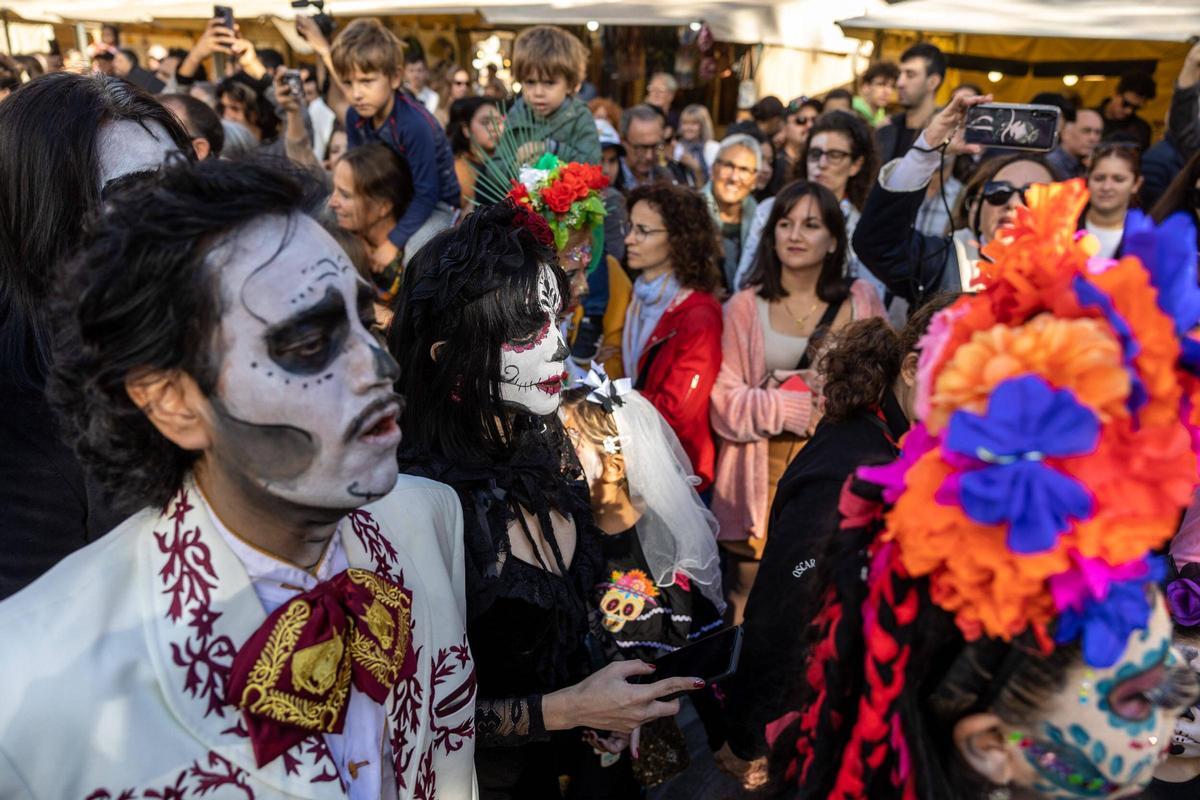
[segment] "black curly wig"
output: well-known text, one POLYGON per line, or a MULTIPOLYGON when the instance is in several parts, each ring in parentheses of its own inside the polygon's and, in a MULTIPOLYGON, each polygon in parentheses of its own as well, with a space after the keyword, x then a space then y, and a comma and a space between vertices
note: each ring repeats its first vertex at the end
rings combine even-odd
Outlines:
POLYGON ((212 161, 196 163, 178 162, 113 194, 85 229, 80 253, 66 265, 53 302, 57 335, 47 394, 63 420, 65 441, 72 443, 81 462, 119 509, 130 512, 146 506, 166 504, 199 454, 184 451, 161 435, 127 394, 126 381, 148 372, 180 370, 192 376, 207 395, 215 389, 221 356, 216 339, 221 313, 217 265, 207 255, 225 236, 265 215, 315 212, 320 200, 319 188, 278 164, 212 161))

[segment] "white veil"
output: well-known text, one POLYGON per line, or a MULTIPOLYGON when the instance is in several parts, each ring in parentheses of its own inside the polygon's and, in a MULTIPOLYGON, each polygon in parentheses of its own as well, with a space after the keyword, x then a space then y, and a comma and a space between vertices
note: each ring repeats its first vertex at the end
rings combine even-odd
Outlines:
POLYGON ((631 388, 629 380, 609 381, 602 368, 595 364, 584 383, 593 389, 587 399, 611 409, 617 427, 631 500, 642 516, 636 524, 639 539, 653 578, 659 586, 676 584, 676 573, 683 573, 722 613, 725 609, 716 539, 719 527, 716 519, 699 497, 694 487, 698 480, 692 473, 690 461, 674 432, 650 402, 631 388))

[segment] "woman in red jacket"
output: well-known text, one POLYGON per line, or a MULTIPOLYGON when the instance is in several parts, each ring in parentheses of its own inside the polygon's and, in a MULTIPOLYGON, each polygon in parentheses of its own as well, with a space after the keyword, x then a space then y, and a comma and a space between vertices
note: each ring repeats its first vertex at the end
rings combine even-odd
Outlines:
POLYGON ((692 189, 666 184, 654 184, 635 188, 628 197, 630 211, 625 242, 627 267, 638 273, 626 319, 622 345, 625 374, 634 380, 634 385, 660 412, 679 438, 700 481, 698 491, 705 492, 713 481, 715 450, 709 419, 710 395, 721 364, 722 311, 713 293, 721 280, 715 257, 720 253, 716 230, 703 197, 692 189))

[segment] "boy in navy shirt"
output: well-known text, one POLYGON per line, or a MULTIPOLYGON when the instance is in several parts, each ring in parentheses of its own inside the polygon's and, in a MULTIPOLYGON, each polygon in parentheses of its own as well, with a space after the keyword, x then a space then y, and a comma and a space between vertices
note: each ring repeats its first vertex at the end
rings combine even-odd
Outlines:
POLYGON ((421 104, 401 89, 403 57, 403 44, 375 18, 357 19, 346 27, 334 42, 331 55, 334 67, 345 87, 351 104, 346 117, 347 144, 349 149, 368 142, 383 141, 406 160, 411 171, 414 190, 412 202, 389 235, 390 246, 378 247, 372 259, 377 267, 384 267, 403 253, 404 264, 435 234, 454 223, 460 204, 460 190, 449 143, 439 123, 421 104))

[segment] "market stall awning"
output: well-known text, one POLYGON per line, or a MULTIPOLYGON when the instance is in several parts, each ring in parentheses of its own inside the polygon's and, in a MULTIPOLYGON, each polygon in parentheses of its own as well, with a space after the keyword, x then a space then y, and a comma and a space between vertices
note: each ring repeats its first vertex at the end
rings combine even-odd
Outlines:
MULTIPOLYGON (((858 42, 848 40, 833 22, 842 15, 875 13, 883 0, 856 0, 836 5, 818 0, 662 0, 657 2, 614 0, 554 0, 538 3, 503 0, 476 0, 469 2, 446 0, 328 0, 327 11, 337 17, 478 13, 493 24, 583 24, 592 20, 609 25, 685 25, 695 21, 706 21, 718 41, 772 45, 836 53, 854 52, 858 42)), ((212 16, 213 0, 0 0, 0 6, 30 21, 144 22, 153 19, 204 19, 212 16)), ((296 12, 286 0, 237 0, 231 3, 238 18, 270 17, 291 18, 296 12)))
POLYGON ((935 0, 910 0, 887 6, 880 6, 862 15, 841 19, 838 23, 845 31, 907 30, 935 33, 985 34, 989 35, 1184 42, 1200 30, 1200 4, 1193 0, 1157 0, 1137 3, 1125 0, 935 0))

